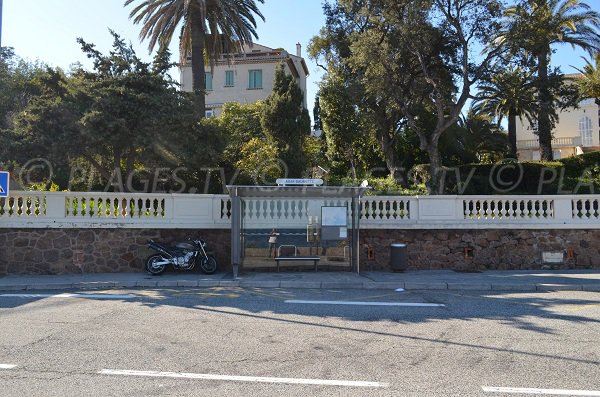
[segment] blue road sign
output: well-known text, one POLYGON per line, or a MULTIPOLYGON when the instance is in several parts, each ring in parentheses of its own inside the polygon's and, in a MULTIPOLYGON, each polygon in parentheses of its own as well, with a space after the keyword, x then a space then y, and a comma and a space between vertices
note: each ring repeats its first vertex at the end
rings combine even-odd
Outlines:
POLYGON ((10 176, 9 172, 4 171, 0 171, 0 197, 8 197, 9 191, 9 182, 10 176))

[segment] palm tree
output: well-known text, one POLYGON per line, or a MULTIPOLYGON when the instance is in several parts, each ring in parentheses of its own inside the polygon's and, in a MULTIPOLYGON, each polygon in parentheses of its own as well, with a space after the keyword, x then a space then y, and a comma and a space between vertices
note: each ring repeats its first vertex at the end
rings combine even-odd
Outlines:
MULTIPOLYGON (((264 22, 264 17, 258 8, 256 2, 264 3, 264 0, 143 0, 131 11, 130 16, 136 24, 141 23, 140 40, 149 39, 149 50, 152 51, 157 44, 161 47, 168 46, 177 27, 181 25, 180 36, 180 51, 181 63, 191 54, 193 90, 196 95, 198 115, 204 118, 205 108, 205 63, 212 63, 223 53, 229 53, 240 49, 243 44, 252 43, 253 38, 257 38, 255 15, 260 17, 264 22)), ((126 0, 123 6, 128 6, 138 0, 126 0)))
POLYGON ((576 80, 581 96, 585 98, 594 98, 597 105, 600 105, 600 52, 598 52, 594 55, 595 65, 590 61, 584 58, 587 64, 581 69, 577 69, 581 74, 581 76, 576 78, 576 80))
POLYGON ((548 72, 553 44, 571 44, 574 48, 578 47, 590 52, 597 51, 600 47, 600 36, 597 30, 600 26, 600 14, 591 10, 590 6, 579 0, 520 0, 519 4, 506 10, 507 23, 499 37, 498 42, 529 52, 536 60, 537 75, 536 80, 538 99, 537 119, 539 140, 542 160, 549 161, 553 159, 552 145, 552 125, 551 116, 553 99, 548 72))
POLYGON ((506 70, 497 72, 489 79, 484 81, 478 86, 479 92, 474 102, 474 114, 486 113, 494 115, 497 119, 499 125, 505 116, 508 118, 508 129, 509 157, 513 158, 517 158, 516 122, 518 116, 521 120, 524 115, 530 120, 534 111, 535 93, 535 87, 532 80, 532 74, 520 67, 515 67, 511 65, 506 70))

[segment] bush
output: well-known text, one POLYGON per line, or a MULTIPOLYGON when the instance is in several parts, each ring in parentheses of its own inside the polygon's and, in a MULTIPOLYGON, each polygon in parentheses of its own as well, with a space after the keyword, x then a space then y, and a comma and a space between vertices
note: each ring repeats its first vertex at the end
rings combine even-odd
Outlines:
POLYGON ((577 156, 571 157, 552 162, 531 162, 487 164, 469 164, 454 168, 446 169, 444 190, 445 194, 484 195, 513 194, 526 195, 549 194, 591 194, 600 192, 600 152, 592 152, 577 156))
MULTIPOLYGON (((413 185, 407 188, 403 187, 399 184, 390 176, 385 177, 371 178, 367 178, 369 185, 372 189, 366 192, 366 195, 373 196, 378 195, 382 196, 387 195, 427 195, 428 193, 424 184, 413 185)), ((334 186, 359 186, 362 180, 356 180, 350 177, 328 177, 328 184, 334 186)))
POLYGON ((561 176, 563 172, 564 164, 557 162, 525 162, 521 163, 473 164, 447 169, 444 181, 444 193, 449 194, 480 195, 517 194, 521 195, 552 194, 558 194, 561 186, 561 176))

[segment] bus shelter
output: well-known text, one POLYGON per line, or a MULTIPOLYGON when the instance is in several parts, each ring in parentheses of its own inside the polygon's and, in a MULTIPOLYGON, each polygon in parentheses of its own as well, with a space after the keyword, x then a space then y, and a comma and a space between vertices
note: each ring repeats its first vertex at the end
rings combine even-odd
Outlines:
POLYGON ((305 186, 235 186, 227 186, 231 199, 231 261, 236 277, 240 268, 244 270, 257 270, 269 268, 292 267, 296 268, 303 266, 336 270, 360 271, 359 258, 360 198, 369 187, 305 186))

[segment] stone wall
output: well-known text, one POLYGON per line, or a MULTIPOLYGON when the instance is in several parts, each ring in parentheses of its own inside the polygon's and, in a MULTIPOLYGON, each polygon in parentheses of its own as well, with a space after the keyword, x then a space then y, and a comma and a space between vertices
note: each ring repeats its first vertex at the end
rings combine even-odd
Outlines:
MULTIPOLYGON (((573 253, 560 268, 600 268, 600 230, 567 229, 563 230, 506 230, 502 229, 480 230, 411 230, 369 229, 361 231, 361 270, 391 270, 389 263, 390 243, 407 243, 409 269, 450 269, 462 271, 472 271, 490 269, 542 269, 542 251, 565 251, 573 253), (373 254, 372 260, 368 258, 369 247, 373 254)), ((0 274, 47 274, 143 271, 143 260, 153 252, 147 248, 146 241, 150 239, 168 243, 183 239, 188 236, 205 238, 219 263, 219 271, 230 271, 230 229, 208 230, 184 229, 0 229, 0 274)))
POLYGON ((134 272, 143 270, 145 258, 155 251, 147 249, 147 240, 152 239, 159 242, 168 243, 183 239, 188 236, 205 238, 210 251, 216 256, 219 266, 219 271, 230 271, 230 230, 142 229, 0 229, 0 274, 53 274, 76 273, 121 272, 134 272))
POLYGON ((565 263, 558 268, 600 268, 600 230, 565 229, 547 230, 512 230, 508 229, 454 230, 361 230, 361 270, 392 270, 389 264, 390 250, 390 243, 407 243, 409 269, 449 269, 461 271, 474 271, 490 269, 507 270, 534 270, 543 268, 542 251, 565 251, 565 263), (369 246, 374 254, 372 259, 368 258, 369 246))

